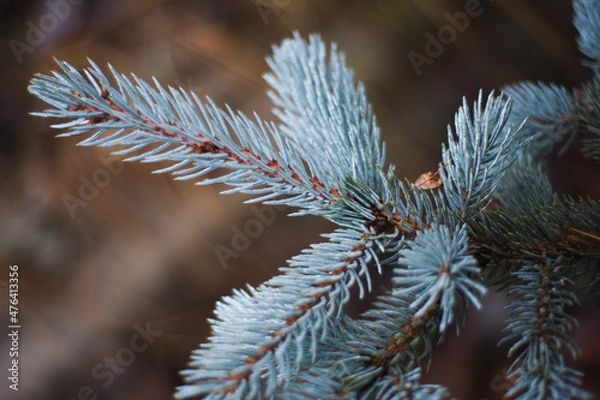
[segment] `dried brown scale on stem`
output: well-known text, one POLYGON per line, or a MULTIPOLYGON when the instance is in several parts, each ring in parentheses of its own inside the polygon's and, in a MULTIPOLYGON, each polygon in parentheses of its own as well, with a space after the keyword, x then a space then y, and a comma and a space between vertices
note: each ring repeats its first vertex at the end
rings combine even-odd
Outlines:
POLYGON ((414 238, 417 232, 423 229, 427 229, 429 226, 420 226, 415 220, 410 217, 402 218, 398 212, 391 213, 391 219, 388 211, 381 209, 376 206, 372 206, 371 209, 374 219, 366 222, 365 227, 372 229, 378 235, 382 233, 390 234, 397 230, 403 236, 410 239, 414 238))
MULTIPOLYGON (((411 188, 407 191, 411 192, 415 189, 428 190, 436 189, 443 185, 443 181, 439 175, 442 169, 444 169, 449 165, 446 163, 434 173, 429 171, 420 175, 414 183, 414 187, 411 188)), ((452 161, 452 158, 449 159, 452 161)))
POLYGON ((204 143, 200 144, 195 143, 191 145, 194 150, 192 151, 196 154, 212 153, 217 152, 218 148, 215 144, 210 141, 205 141, 204 143))
POLYGON ((379 209, 375 206, 371 207, 374 220, 369 221, 365 224, 368 228, 373 229, 376 234, 387 233, 393 233, 397 226, 396 219, 392 218, 390 219, 387 211, 379 209))
POLYGON ((428 172, 420 175, 414 184, 414 188, 425 190, 431 190, 440 187, 443 183, 441 178, 438 176, 440 172, 440 170, 434 173, 428 172))

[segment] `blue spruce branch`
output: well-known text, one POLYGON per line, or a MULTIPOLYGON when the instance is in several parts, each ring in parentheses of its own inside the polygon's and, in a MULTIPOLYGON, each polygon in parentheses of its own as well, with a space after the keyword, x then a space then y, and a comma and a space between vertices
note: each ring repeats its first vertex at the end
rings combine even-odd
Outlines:
MULTIPOLYGON (((415 240, 400 250, 400 268, 395 268, 393 282, 397 287, 377 300, 372 310, 367 311, 359 320, 346 322, 350 327, 350 340, 330 339, 338 342, 337 354, 349 354, 336 357, 331 374, 342 383, 346 392, 355 392, 359 398, 370 398, 376 392, 393 390, 387 386, 392 382, 398 382, 393 388, 398 392, 417 390, 421 364, 430 362, 436 341, 440 343, 449 324, 456 324, 458 330, 461 320, 455 309, 464 309, 472 302, 478 309, 485 287, 478 281, 479 273, 475 258, 468 254, 467 232, 465 226, 453 231, 447 227, 434 225, 418 234, 415 240), (414 377, 409 381, 396 381, 405 375, 414 377)), ((442 387, 425 385, 419 390, 445 399, 448 394, 442 387)))
POLYGON ((513 108, 510 118, 510 123, 520 123, 525 121, 519 135, 528 142, 524 153, 539 161, 553 146, 561 142, 567 134, 574 132, 576 127, 576 122, 573 112, 573 98, 570 92, 564 87, 551 84, 524 82, 503 88, 504 92, 513 99, 513 108))
POLYGON ((456 137, 449 125, 448 130, 448 147, 443 146, 442 153, 443 166, 440 167, 440 177, 444 183, 443 187, 448 207, 466 216, 472 206, 480 207, 492 194, 505 171, 512 163, 517 155, 517 151, 524 143, 516 133, 520 128, 520 121, 513 125, 507 125, 512 103, 501 98, 494 98, 491 93, 484 105, 481 91, 479 97, 473 108, 473 117, 471 117, 467 101, 463 98, 463 105, 455 116, 456 137))
MULTIPOLYGON (((600 257, 600 203, 593 199, 561 197, 554 193, 545 172, 544 156, 567 137, 587 135, 586 155, 600 159, 600 80, 596 77, 575 91, 553 85, 525 83, 510 86, 500 95, 479 96, 471 108, 464 98, 442 151, 438 172, 423 174, 415 183, 396 177, 394 166, 385 167, 385 148, 365 92, 334 44, 328 49, 317 34, 305 41, 297 34, 275 47, 267 61, 272 71, 265 76, 279 124, 248 116, 188 92, 120 74, 109 66, 110 78, 93 62, 81 72, 59 60, 60 72, 35 76, 29 90, 53 108, 35 115, 67 120, 52 127, 67 131, 59 136, 80 136, 83 146, 117 147, 113 154, 128 156, 127 161, 167 163, 156 171, 201 184, 228 184, 224 193, 250 193, 250 202, 291 206, 294 215, 315 214, 334 222, 338 229, 290 260, 277 275, 261 285, 237 291, 218 302, 210 339, 195 351, 177 398, 237 399, 268 398, 305 399, 335 398, 346 399, 445 399, 451 396, 445 388, 420 382, 431 362, 435 346, 442 342, 451 325, 459 332, 469 304, 479 308, 487 285, 502 284, 524 300, 512 304, 505 341, 515 342, 509 354, 517 355, 510 372, 517 382, 508 396, 545 399, 586 398, 579 373, 566 365, 562 349, 578 354, 570 335, 576 323, 564 310, 577 303, 572 284, 583 273, 593 288, 600 286, 597 268, 600 257), (372 290, 372 276, 393 270, 392 287, 379 296, 368 311, 352 319, 343 309, 356 287, 360 299, 372 290)), ((600 8, 596 1, 575 0, 580 49, 598 66, 597 32, 600 8)))
POLYGON ((126 161, 158 162, 167 161, 173 165, 154 171, 158 173, 171 172, 177 180, 198 179, 217 169, 234 169, 235 171, 215 178, 200 180, 199 184, 225 183, 235 188, 226 192, 240 192, 258 196, 254 201, 263 201, 269 204, 283 204, 323 213, 324 204, 332 203, 340 195, 330 181, 325 183, 308 172, 303 160, 288 141, 279 134, 277 128, 258 119, 255 123, 241 113, 220 109, 208 98, 206 104, 199 100, 196 95, 174 88, 165 89, 156 82, 156 89, 134 76, 130 79, 110 68, 117 87, 113 87, 100 69, 90 60, 91 67, 82 74, 68 64, 57 61, 64 74, 40 75, 32 81, 29 91, 57 108, 43 113, 33 113, 38 116, 71 119, 69 123, 52 126, 59 129, 69 128, 69 132, 60 136, 92 134, 79 145, 108 147, 119 146, 125 148, 112 153, 118 155, 137 153, 126 161), (276 150, 268 145, 272 139, 277 143, 276 150))
POLYGON ((566 366, 563 353, 565 350, 575 357, 581 352, 570 336, 577 323, 575 319, 566 313, 564 309, 579 303, 576 297, 567 287, 571 282, 564 276, 562 259, 548 265, 526 265, 514 274, 519 281, 508 293, 521 296, 510 307, 508 323, 505 329, 510 332, 500 343, 515 340, 509 352, 509 356, 518 354, 509 371, 509 377, 516 377, 516 385, 509 390, 507 396, 522 400, 535 398, 544 399, 588 399, 592 397, 580 388, 582 373, 566 366))
POLYGON ((590 66, 597 76, 600 66, 600 33, 597 28, 600 24, 600 9, 597 4, 596 0, 574 0, 573 5, 575 13, 574 24, 578 31, 579 35, 577 40, 580 50, 588 59, 584 61, 584 64, 590 66))

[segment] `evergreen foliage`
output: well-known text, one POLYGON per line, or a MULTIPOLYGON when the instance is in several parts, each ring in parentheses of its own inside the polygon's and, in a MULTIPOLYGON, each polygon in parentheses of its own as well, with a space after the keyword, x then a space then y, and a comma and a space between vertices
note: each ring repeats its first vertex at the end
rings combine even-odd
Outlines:
POLYGON ((223 192, 252 194, 251 202, 294 207, 294 215, 314 214, 325 217, 339 226, 334 232, 290 260, 278 275, 259 286, 237 290, 217 303, 211 339, 194 352, 189 369, 183 372, 186 382, 176 393, 177 398, 239 399, 262 398, 309 399, 343 398, 348 399, 445 399, 451 396, 442 386, 421 383, 421 376, 430 364, 435 346, 442 341, 450 325, 459 330, 469 304, 479 308, 487 287, 498 285, 519 298, 511 304, 504 341, 512 344, 508 355, 515 358, 509 373, 516 383, 506 395, 520 399, 558 399, 590 397, 581 386, 581 373, 567 366, 566 356, 577 356, 579 349, 570 336, 577 323, 567 312, 577 303, 577 289, 587 285, 596 290, 600 283, 600 202, 590 198, 570 198, 554 194, 544 171, 544 160, 553 147, 573 135, 585 135, 585 154, 600 162, 600 3, 590 0, 574 0, 580 47, 596 76, 576 91, 550 84, 526 82, 507 87, 502 94, 481 95, 471 107, 465 99, 448 131, 448 143, 443 146, 438 173, 425 173, 415 184, 396 177, 394 167, 385 168, 385 148, 363 86, 358 83, 334 44, 328 49, 317 34, 305 41, 297 34, 276 47, 268 62, 272 71, 265 76, 280 124, 225 109, 184 90, 144 82, 111 69, 111 79, 94 63, 82 72, 59 60, 60 72, 34 77, 29 91, 53 107, 34 115, 68 120, 52 127, 67 131, 59 136, 82 136, 81 146, 119 147, 112 154, 125 155, 129 161, 168 163, 156 173, 170 173, 178 180, 192 180, 201 185, 220 183, 231 187, 223 192), (392 289, 379 296, 368 311, 352 319, 343 308, 356 286, 360 297, 372 291, 371 276, 392 268, 392 289))

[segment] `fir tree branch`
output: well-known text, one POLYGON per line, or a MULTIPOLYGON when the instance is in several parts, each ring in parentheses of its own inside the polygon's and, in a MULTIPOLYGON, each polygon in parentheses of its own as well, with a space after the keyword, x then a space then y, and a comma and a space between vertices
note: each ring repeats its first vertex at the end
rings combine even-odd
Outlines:
POLYGON ((445 226, 432 225, 431 230, 423 231, 411 246, 400 251, 400 264, 408 267, 395 270, 396 275, 392 281, 401 288, 395 290, 400 295, 406 293, 418 293, 409 307, 417 308, 416 317, 429 313, 432 306, 439 303, 440 313, 440 331, 444 332, 448 326, 456 320, 455 305, 458 301, 458 297, 462 298, 466 305, 473 303, 477 309, 481 307, 480 299, 486 291, 485 287, 474 279, 480 275, 476 260, 468 252, 468 242, 465 224, 460 229, 452 230, 445 226))
POLYGON ((442 146, 442 159, 443 165, 440 165, 440 174, 443 184, 443 189, 448 208, 466 217, 472 206, 482 207, 494 190, 506 169, 515 160, 518 150, 523 144, 516 132, 519 126, 506 125, 512 104, 501 97, 495 98, 493 93, 490 94, 484 107, 483 95, 480 91, 479 97, 474 106, 472 119, 466 99, 463 99, 463 105, 456 114, 455 119, 456 136, 448 126, 448 147, 442 146))
POLYGON ((528 143, 521 151, 537 161, 555 145, 564 139, 565 135, 574 132, 577 126, 577 119, 574 114, 572 94, 564 87, 552 84, 548 85, 543 83, 522 82, 503 88, 504 92, 511 98, 513 103, 509 120, 509 124, 524 124, 518 134, 519 139, 528 143))
POLYGON ((329 52, 318 35, 311 35, 307 44, 296 32, 293 39, 284 40, 282 44, 273 48, 273 56, 266 59, 272 71, 264 76, 273 89, 268 93, 276 107, 273 111, 282 121, 281 132, 286 135, 310 167, 311 173, 324 182, 338 182, 349 176, 378 192, 382 187, 383 183, 376 169, 383 168, 385 161, 385 148, 381 142, 379 130, 366 97, 364 86, 360 83, 356 85, 353 71, 345 67, 345 54, 337 52, 337 45, 333 43, 329 52), (334 162, 323 163, 323 156, 334 162))
POLYGON ((546 257, 572 259, 574 265, 581 265, 586 269, 593 268, 594 260, 600 259, 600 241, 595 239, 600 233, 600 203, 592 199, 573 199, 565 196, 561 201, 557 195, 553 195, 550 183, 540 164, 534 162, 532 158, 522 155, 509 169, 494 194, 497 204, 494 209, 486 209, 469 222, 471 239, 488 279, 496 278, 489 283, 506 282, 511 279, 510 271, 520 267, 524 262, 533 263, 542 262, 546 257), (499 266, 503 272, 498 275, 499 266))
POLYGON ((350 326, 347 340, 333 339, 342 343, 338 352, 350 356, 342 356, 335 364, 334 376, 343 383, 346 393, 355 392, 361 397, 369 398, 367 394, 391 379, 388 375, 397 376, 398 367, 407 372, 419 367, 423 360, 431 360, 434 343, 451 323, 458 322, 457 310, 460 297, 462 309, 472 302, 479 308, 479 299, 486 290, 478 280, 478 270, 475 259, 467 254, 468 249, 466 227, 452 230, 444 226, 431 225, 430 229, 419 232, 414 240, 409 242, 399 251, 402 268, 395 269, 394 285, 399 286, 380 298, 378 302, 356 322, 350 321, 345 323, 350 326))
POLYGON ((368 232, 345 229, 326 236, 330 238, 330 242, 317 245, 290 260, 289 267, 281 268, 282 274, 273 278, 256 289, 249 288, 247 292, 239 291, 217 305, 217 320, 211 321, 215 335, 196 352, 190 365, 195 369, 184 372, 188 385, 179 389, 178 397, 183 398, 204 395, 211 399, 228 398, 260 398, 271 395, 279 386, 295 380, 305 359, 315 363, 322 338, 327 336, 329 321, 338 317, 342 306, 350 297, 349 289, 354 285, 358 285, 362 296, 371 287, 368 264, 373 258, 379 264, 379 257, 372 247, 377 240, 385 240, 385 236, 374 236, 368 232), (304 341, 308 341, 308 354, 304 354, 304 341), (363 279, 367 286, 365 290, 363 279))
POLYGON ((580 126, 588 136, 583 139, 583 146, 582 151, 584 155, 593 159, 600 163, 600 101, 598 100, 600 95, 600 78, 594 78, 582 86, 582 88, 576 91, 575 106, 575 113, 579 121, 580 126))
POLYGON ((579 349, 570 336, 576 324, 575 319, 566 313, 563 309, 578 303, 576 296, 566 287, 570 282, 564 276, 564 267, 561 259, 545 265, 526 265, 514 274, 521 281, 510 290, 508 294, 518 294, 521 298, 509 306, 510 310, 506 330, 510 332, 499 344, 509 341, 516 341, 509 351, 509 357, 518 354, 509 371, 509 376, 517 379, 515 386, 508 391, 507 396, 523 400, 534 398, 547 399, 587 399, 592 397, 580 388, 581 380, 581 373, 565 366, 563 352, 565 348, 574 358, 578 355, 579 349))
MULTIPOLYGON (((567 197, 562 203, 556 196, 552 196, 551 201, 547 203, 531 202, 526 210, 515 208, 505 207, 501 210, 486 210, 480 213, 476 219, 469 223, 473 244, 478 250, 478 256, 485 267, 487 276, 490 277, 499 265, 504 271, 499 279, 509 279, 508 273, 526 262, 536 263, 546 259, 571 259, 573 264, 586 260, 585 265, 594 265, 593 260, 600 260, 600 241, 596 240, 600 233, 600 203, 590 199, 577 201, 567 197)), ((573 274, 577 269, 573 268, 573 274)))
POLYGON ((145 150, 141 154, 128 158, 128 161, 140 160, 144 162, 168 161, 175 164, 154 172, 172 172, 178 180, 196 179, 219 168, 234 169, 235 171, 216 178, 202 180, 199 184, 223 183, 235 186, 226 193, 241 192, 258 196, 253 200, 273 204, 284 204, 321 213, 326 209, 325 205, 333 202, 341 196, 340 191, 329 182, 323 182, 306 170, 303 159, 298 156, 292 143, 280 134, 275 126, 262 122, 259 118, 255 124, 243 114, 220 110, 209 98, 206 105, 195 96, 180 89, 164 89, 156 82, 156 90, 133 75, 133 81, 111 69, 118 88, 113 88, 108 79, 97 66, 90 61, 91 68, 84 70, 85 77, 68 64, 57 61, 63 72, 52 76, 38 75, 28 90, 56 108, 35 115, 68 119, 73 121, 52 126, 59 129, 69 128, 69 132, 59 136, 90 134, 80 145, 91 146, 124 146, 123 150, 112 152, 118 156, 145 150), (273 141, 278 146, 273 148, 269 145, 273 141))
POLYGON ((504 89, 507 95, 511 96, 514 103, 509 122, 516 123, 526 120, 519 134, 522 139, 529 142, 525 148, 521 150, 521 154, 526 157, 531 157, 535 162, 540 162, 542 156, 547 154, 556 145, 564 140, 565 136, 571 135, 565 147, 572 142, 576 134, 581 133, 592 135, 592 138, 584 138, 583 154, 600 161, 597 155, 600 151, 600 142, 596 143, 600 134, 600 104, 598 100, 600 93, 600 81, 597 77, 570 93, 565 87, 540 83, 536 84, 525 82, 509 86, 504 89))
POLYGON ((595 0, 574 0, 573 5, 575 15, 574 18, 574 24, 578 31, 579 35, 577 41, 580 51, 591 60, 584 60, 584 64, 590 66, 597 76, 600 66, 600 34, 597 27, 600 26, 600 9, 595 0))
MULTIPOLYGON (((510 371, 518 383, 507 394, 521 398, 587 398, 579 387, 581 374, 565 366, 562 348, 578 353, 570 335, 576 322, 563 311, 578 300, 566 284, 581 270, 599 281, 597 269, 600 258, 600 203, 592 199, 560 198, 553 193, 540 161, 545 152, 571 132, 600 133, 600 78, 591 81, 573 94, 559 86, 525 83, 506 88, 512 100, 491 93, 485 101, 481 92, 471 112, 465 99, 456 115, 454 128, 448 127, 448 145, 443 147, 439 172, 423 174, 414 184, 396 177, 393 165, 384 173, 385 150, 364 91, 334 44, 329 50, 315 34, 306 42, 298 34, 274 48, 274 55, 267 60, 273 71, 266 75, 280 126, 217 107, 209 98, 204 102, 184 90, 150 85, 132 75, 131 79, 111 69, 113 84, 95 64, 81 72, 58 60, 62 72, 35 77, 28 90, 55 108, 35 115, 68 119, 54 128, 69 130, 60 136, 86 136, 80 145, 120 147, 112 154, 131 155, 127 160, 172 163, 156 172, 171 172, 178 179, 198 180, 197 184, 223 183, 233 187, 223 193, 241 192, 255 196, 250 200, 296 207, 296 214, 318 214, 339 225, 325 243, 316 244, 289 260, 279 275, 256 288, 236 291, 218 303, 211 338, 194 353, 178 398, 237 399, 279 398, 292 399, 449 398, 445 388, 421 383, 422 365, 431 362, 433 350, 451 324, 459 329, 469 303, 479 308, 485 289, 480 273, 490 276, 495 272, 524 300, 512 304, 505 341, 516 341, 509 354, 520 352, 510 371), (348 318, 343 309, 355 286, 361 299, 371 288, 371 273, 396 262, 392 282, 396 285, 357 319, 348 318), (205 175, 219 170, 230 170, 206 180, 205 175)), ((598 71, 600 7, 589 0, 575 0, 581 50, 596 61, 593 67, 598 71)), ((600 141, 592 137, 588 151, 592 156, 600 153, 600 141)))
POLYGON ((340 389, 336 394, 339 399, 371 399, 376 391, 388 387, 391 381, 395 382, 393 391, 408 393, 417 392, 423 389, 427 392, 434 387, 445 394, 445 389, 438 386, 421 385, 418 381, 420 374, 419 365, 424 357, 430 357, 434 344, 434 340, 438 337, 438 309, 432 309, 431 313, 417 318, 409 316, 415 312, 410 310, 409 303, 400 297, 384 296, 374 305, 379 308, 378 313, 365 314, 361 320, 355 321, 343 315, 338 318, 337 330, 332 329, 327 339, 321 345, 321 356, 317 364, 327 372, 326 382, 333 380, 338 383, 340 389), (401 374, 412 376, 410 381, 399 380, 401 374))
POLYGON ((543 167, 539 162, 535 162, 531 156, 522 154, 518 158, 507 171, 493 194, 494 199, 497 203, 495 208, 500 210, 505 208, 517 210, 523 213, 533 212, 537 214, 539 207, 543 207, 551 203, 553 192, 552 187, 543 167))

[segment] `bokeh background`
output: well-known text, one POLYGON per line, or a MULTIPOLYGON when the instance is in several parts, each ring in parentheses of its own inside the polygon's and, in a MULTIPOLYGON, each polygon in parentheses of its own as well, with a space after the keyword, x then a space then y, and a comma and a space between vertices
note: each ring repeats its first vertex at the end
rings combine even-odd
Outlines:
MULTIPOLYGON (((20 265, 20 391, 10 392, 3 372, 0 389, 1 399, 76 399, 81 388, 89 386, 98 399, 168 399, 182 382, 178 372, 186 367, 191 351, 207 338, 214 302, 247 283, 257 285, 275 274, 278 266, 333 228, 317 218, 287 218, 285 209, 278 209, 257 237, 235 257, 222 261, 214 250, 220 246, 231 248, 235 230, 256 219, 256 210, 242 203, 243 195, 219 196, 220 187, 197 187, 189 182, 173 182, 169 176, 151 175, 152 165, 120 162, 105 149, 75 147, 78 138, 55 139, 48 121, 27 114, 46 106, 27 93, 28 80, 37 72, 47 73, 54 67, 53 56, 84 67, 87 57, 148 80, 154 76, 164 84, 179 85, 246 112, 256 111, 267 120, 272 118, 262 74, 268 69, 264 59, 273 45, 297 30, 304 35, 318 31, 326 41, 336 41, 366 87, 387 144, 389 162, 396 164, 399 173, 413 180, 423 172, 436 170, 446 125, 450 123, 463 95, 474 100, 480 88, 488 92, 522 79, 552 81, 573 87, 591 76, 579 61, 570 0, 510 0, 482 1, 483 12, 438 56, 417 75, 407 55, 411 49, 423 54, 427 31, 435 35, 448 21, 443 14, 465 11, 465 0, 194 0, 95 0, 5 1, 0 1, 0 231, 0 321, 6 330, 8 265, 20 265), (138 325, 154 329, 154 341, 111 381, 92 377, 92 371, 111 357, 125 354, 138 325), (83 182, 102 176, 107 180, 84 206, 69 211, 64 199, 78 196, 83 182), (40 37, 28 32, 41 22, 47 31, 40 37), (114 170, 107 176, 104 159, 114 170), (61 12, 50 4, 62 4, 61 12)), ((497 348, 505 316, 506 294, 490 292, 482 312, 473 312, 458 339, 453 333, 438 351, 427 380, 444 384, 460 399, 499 399, 508 386, 505 376, 507 347, 497 348)), ((563 156, 551 159, 551 175, 558 192, 599 196, 598 167, 579 159, 577 140, 563 156)), ((574 313, 582 323, 575 335, 584 352, 575 365, 586 372, 585 387, 599 394, 600 349, 597 301, 591 296, 574 313)), ((5 333, 0 337, 0 364, 6 372, 8 342, 5 333)))

